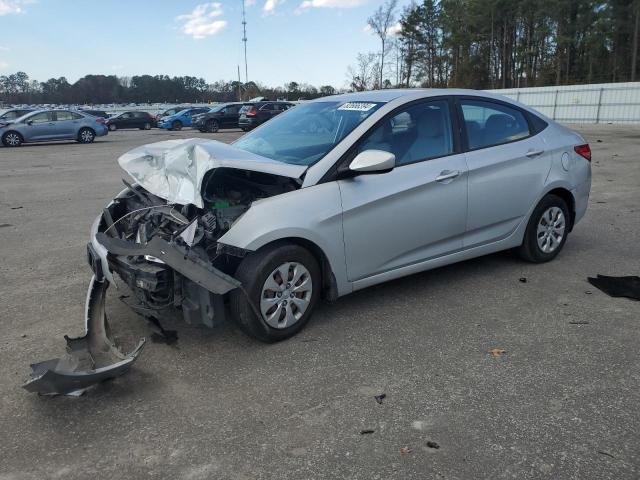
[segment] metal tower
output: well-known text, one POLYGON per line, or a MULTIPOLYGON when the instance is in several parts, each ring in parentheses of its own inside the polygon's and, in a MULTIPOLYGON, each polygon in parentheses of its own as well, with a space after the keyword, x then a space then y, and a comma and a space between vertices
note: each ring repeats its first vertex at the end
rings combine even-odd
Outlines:
POLYGON ((247 47, 246 24, 247 26, 245 11, 245 0, 242 0, 242 18, 243 32, 243 36, 242 40, 244 44, 244 49, 245 71, 245 83, 249 82, 248 81, 248 77, 247 54, 247 47))

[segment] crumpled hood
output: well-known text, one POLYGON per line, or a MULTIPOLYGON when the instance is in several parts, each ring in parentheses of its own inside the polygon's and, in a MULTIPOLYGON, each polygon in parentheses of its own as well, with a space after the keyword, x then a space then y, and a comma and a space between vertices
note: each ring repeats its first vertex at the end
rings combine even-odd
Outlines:
POLYGON ((197 138, 190 139, 169 140, 146 145, 134 149, 122 155, 118 160, 119 165, 138 183, 149 192, 166 200, 170 203, 187 204, 191 203, 200 208, 204 207, 201 192, 202 181, 206 173, 215 168, 232 168, 267 173, 290 178, 299 179, 306 170, 306 166, 283 163, 242 150, 221 142, 197 138))

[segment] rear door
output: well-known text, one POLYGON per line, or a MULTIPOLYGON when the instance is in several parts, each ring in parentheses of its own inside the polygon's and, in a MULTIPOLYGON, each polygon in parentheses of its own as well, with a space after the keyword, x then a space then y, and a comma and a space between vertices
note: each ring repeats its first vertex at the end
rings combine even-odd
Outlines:
POLYGON ((239 103, 235 105, 228 105, 224 110, 222 118, 222 125, 227 128, 234 128, 238 127, 239 112, 242 107, 239 103))
POLYGON ((536 135, 525 111, 507 103, 476 97, 460 98, 458 111, 462 118, 463 137, 467 150, 466 155, 469 172, 469 210, 464 246, 468 248, 501 240, 509 236, 525 218, 542 190, 551 165, 550 156, 545 153, 545 145, 540 135, 536 135))
POLYGON ((54 129, 53 136, 57 139, 68 139, 75 138, 77 130, 79 129, 79 123, 82 116, 69 111, 54 111, 54 129))
POLYGON ((466 162, 452 124, 451 104, 446 98, 418 102, 400 109, 385 118, 365 136, 355 152, 347 158, 347 162, 361 150, 382 150, 392 152, 396 157, 396 166, 391 172, 365 175, 339 181, 343 207, 343 230, 349 280, 353 281, 407 267, 460 250, 466 226, 467 198, 467 173, 466 162))

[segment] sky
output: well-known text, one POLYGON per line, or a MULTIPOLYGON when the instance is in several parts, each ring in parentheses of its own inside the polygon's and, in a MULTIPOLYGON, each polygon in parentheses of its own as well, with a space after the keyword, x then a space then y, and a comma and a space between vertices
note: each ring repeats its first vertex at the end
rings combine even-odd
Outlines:
MULTIPOLYGON (((238 79, 237 66, 241 64, 241 80, 245 81, 241 18, 242 0, 221 0, 214 2, 183 0, 103 0, 98 2, 82 0, 0 0, 0 76, 24 70, 30 78, 42 81, 63 76, 72 82, 87 74, 112 74, 123 76, 142 74, 203 77, 208 82, 238 79)), ((367 18, 377 9, 383 0, 245 0, 247 21, 248 79, 270 86, 280 86, 292 81, 317 85, 332 85, 339 88, 346 85, 346 72, 349 65, 354 64, 358 52, 378 52, 380 42, 366 27, 367 18)))

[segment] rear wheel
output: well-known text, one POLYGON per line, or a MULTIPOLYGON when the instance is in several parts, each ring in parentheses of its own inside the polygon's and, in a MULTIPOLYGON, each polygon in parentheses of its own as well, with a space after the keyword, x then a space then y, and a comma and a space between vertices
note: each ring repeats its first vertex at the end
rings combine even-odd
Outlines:
POLYGON ((241 130, 244 132, 248 132, 250 130, 249 127, 241 127, 241 130))
POLYGON ((557 256, 565 244, 569 230, 570 214, 566 202, 561 198, 550 193, 544 197, 535 208, 528 223, 522 245, 518 248, 518 254, 525 260, 536 263, 548 262, 557 256))
POLYGON ((208 120, 205 125, 206 127, 206 131, 210 133, 214 133, 218 132, 219 128, 219 125, 217 120, 208 120))
POLYGON ((178 120, 177 120, 172 123, 172 130, 179 131, 182 129, 183 123, 178 120))
POLYGON ((94 140, 96 135, 94 131, 92 129, 88 128, 83 128, 79 130, 77 141, 85 144, 92 143, 94 140))
POLYGON ((144 124, 143 127, 144 130, 150 130, 151 128, 151 124, 147 122, 147 123, 144 124))
POLYGON ((278 243, 267 247, 246 257, 237 269, 235 276, 244 286, 244 292, 238 289, 231 292, 230 305, 232 316, 240 328, 247 334, 264 342, 274 342, 286 339, 298 333, 308 322, 321 292, 321 277, 320 268, 314 256, 300 245, 278 243))
POLYGON ((19 147, 23 143, 24 139, 19 133, 15 132, 6 132, 2 137, 2 142, 4 146, 9 147, 19 147))

